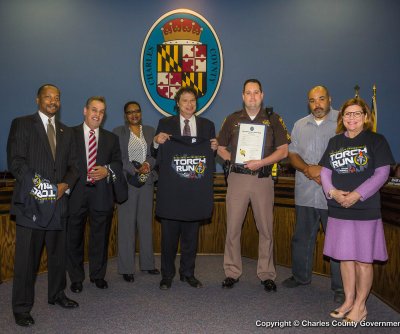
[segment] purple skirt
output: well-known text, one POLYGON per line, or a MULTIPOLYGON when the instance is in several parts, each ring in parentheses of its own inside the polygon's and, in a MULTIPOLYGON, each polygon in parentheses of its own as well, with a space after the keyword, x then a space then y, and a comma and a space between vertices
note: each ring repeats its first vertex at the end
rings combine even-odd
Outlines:
POLYGON ((371 263, 375 260, 380 261, 386 261, 388 258, 382 220, 381 219, 364 221, 352 220, 346 220, 328 217, 323 254, 337 260, 346 260, 371 263))

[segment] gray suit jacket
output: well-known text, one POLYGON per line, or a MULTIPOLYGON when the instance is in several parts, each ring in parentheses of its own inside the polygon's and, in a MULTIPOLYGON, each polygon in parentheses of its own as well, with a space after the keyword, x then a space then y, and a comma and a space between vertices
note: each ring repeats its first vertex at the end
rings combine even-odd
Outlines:
MULTIPOLYGON (((21 195, 21 185, 24 175, 29 171, 33 173, 38 173, 43 177, 49 180, 52 184, 67 183, 72 190, 79 176, 75 151, 75 142, 72 130, 56 120, 56 156, 54 161, 45 128, 38 113, 21 117, 14 119, 11 126, 7 144, 7 153, 8 167, 10 171, 16 179, 11 210, 11 214, 15 214, 17 219, 17 224, 32 228, 41 229, 38 225, 25 217, 17 206, 13 205, 16 197, 21 195)), ((68 196, 64 195, 61 199, 58 200, 54 218, 47 227, 46 230, 61 229, 58 219, 67 217, 68 213, 68 196)))
MULTIPOLYGON (((135 175, 136 173, 134 168, 132 164, 129 160, 128 146, 130 135, 130 130, 128 125, 123 125, 125 126, 120 126, 114 129, 113 131, 119 138, 123 168, 125 175, 128 174, 135 175)), ((143 125, 142 129, 145 140, 147 144, 147 150, 145 162, 146 160, 150 165, 152 172, 149 178, 147 179, 146 184, 151 184, 156 180, 157 176, 156 172, 153 169, 155 165, 155 159, 151 155, 150 147, 153 141, 155 133, 155 129, 151 126, 143 125)))

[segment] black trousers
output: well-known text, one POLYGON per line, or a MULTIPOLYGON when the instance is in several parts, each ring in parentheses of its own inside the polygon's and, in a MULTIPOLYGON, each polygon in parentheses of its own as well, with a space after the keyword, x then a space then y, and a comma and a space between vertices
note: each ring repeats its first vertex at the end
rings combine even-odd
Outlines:
POLYGON ((84 236, 87 217, 90 219, 89 252, 89 277, 92 279, 102 279, 105 277, 107 265, 109 237, 112 219, 113 210, 105 211, 97 211, 93 209, 92 197, 91 195, 95 188, 88 187, 85 191, 84 199, 79 210, 70 215, 68 222, 67 235, 67 269, 71 282, 81 282, 85 280, 84 263, 84 236))
POLYGON ((175 260, 180 238, 181 250, 181 255, 179 273, 182 275, 189 277, 194 275, 195 262, 198 242, 199 222, 194 222, 178 221, 161 219, 161 273, 163 278, 172 279, 175 275, 176 271, 175 264, 175 260))
POLYGON ((66 256, 65 251, 66 247, 66 231, 65 233, 66 220, 62 218, 61 222, 64 229, 59 231, 45 231, 28 228, 16 225, 16 238, 15 253, 14 272, 12 294, 12 308, 14 313, 30 312, 34 303, 34 286, 38 269, 39 269, 41 255, 44 243, 46 246, 48 261, 48 301, 53 302, 61 292, 63 293, 66 286, 66 256))

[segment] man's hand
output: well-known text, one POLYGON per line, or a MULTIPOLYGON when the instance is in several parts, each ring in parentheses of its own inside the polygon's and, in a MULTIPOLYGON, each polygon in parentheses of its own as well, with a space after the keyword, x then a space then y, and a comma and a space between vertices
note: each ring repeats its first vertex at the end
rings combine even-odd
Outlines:
POLYGON ((169 140, 171 135, 166 133, 161 132, 154 137, 154 142, 158 144, 162 144, 166 142, 168 140, 169 140))
POLYGON ((218 142, 216 138, 212 138, 214 139, 210 139, 211 144, 211 148, 214 152, 215 151, 218 149, 218 142))
POLYGON ((67 189, 69 189, 69 187, 67 183, 61 183, 57 184, 57 191, 58 189, 57 196, 57 200, 61 198, 64 194, 67 189))
POLYGON ((249 169, 253 171, 255 171, 263 167, 263 165, 262 160, 249 160, 251 161, 246 161, 244 167, 249 169))
POLYGON ((322 168, 322 166, 316 165, 308 165, 308 166, 304 168, 303 172, 305 176, 309 179, 314 181, 320 185, 321 185, 320 177, 320 173, 322 168))
POLYGON ((95 181, 99 181, 107 177, 108 173, 108 169, 106 167, 102 166, 94 166, 90 172, 88 174, 89 177, 95 181))

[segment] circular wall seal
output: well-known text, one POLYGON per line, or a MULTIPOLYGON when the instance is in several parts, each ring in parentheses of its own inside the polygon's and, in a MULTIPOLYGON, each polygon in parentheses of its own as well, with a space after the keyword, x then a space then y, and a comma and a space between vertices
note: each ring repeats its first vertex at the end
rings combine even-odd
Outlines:
POLYGON ((223 69, 223 59, 221 46, 218 38, 214 30, 207 20, 196 12, 186 9, 177 9, 164 14, 153 24, 146 37, 142 47, 140 68, 143 86, 147 95, 151 102, 158 111, 167 116, 176 114, 174 97, 180 87, 191 86, 196 90, 198 95, 197 108, 197 115, 201 114, 211 104, 217 93, 221 82, 223 69))

